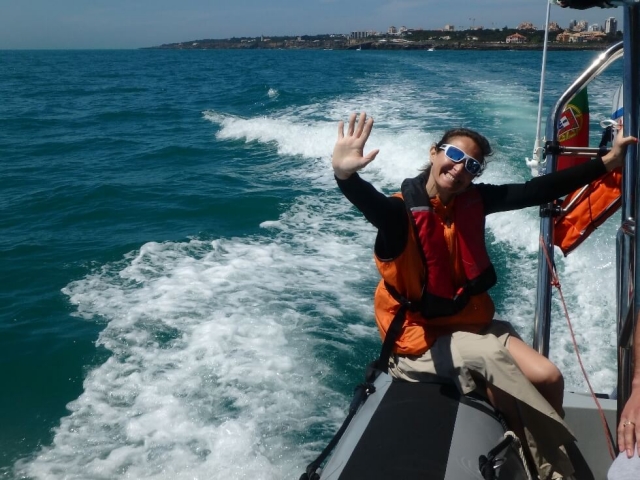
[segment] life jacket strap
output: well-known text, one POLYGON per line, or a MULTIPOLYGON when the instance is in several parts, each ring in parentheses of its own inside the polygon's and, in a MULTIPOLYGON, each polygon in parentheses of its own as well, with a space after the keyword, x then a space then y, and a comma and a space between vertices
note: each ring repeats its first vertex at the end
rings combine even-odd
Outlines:
MULTIPOLYGON (((392 297, 398 302, 400 306, 393 318, 387 330, 381 349, 379 357, 375 364, 376 369, 388 374, 388 364, 396 342, 400 336, 406 317, 406 311, 419 312, 424 316, 423 311, 426 304, 425 300, 430 302, 434 299, 441 298, 432 295, 425 299, 426 288, 420 301, 412 301, 403 296, 389 283, 385 282, 385 287, 392 297)), ((447 315, 452 315, 451 306, 455 303, 461 310, 468 301, 468 295, 462 287, 454 299, 439 299, 446 303, 448 312, 447 315)))
POLYGON ((385 286, 394 299, 399 302, 400 306, 388 328, 382 345, 380 355, 378 359, 375 363, 376 368, 384 373, 388 373, 388 366, 389 360, 396 342, 399 337, 403 327, 407 311, 417 311, 418 306, 399 294, 395 288, 385 282, 385 286))
POLYGON ((478 277, 458 289, 454 297, 450 299, 436 296, 428 293, 424 285, 420 301, 412 301, 402 295, 389 282, 384 282, 385 287, 389 293, 400 305, 387 330, 381 349, 380 355, 374 366, 382 372, 387 373, 389 360, 396 342, 400 336, 405 320, 407 311, 420 312, 422 317, 426 320, 437 317, 450 316, 460 312, 468 303, 471 295, 476 295, 486 291, 496 283, 497 279, 495 268, 491 265, 478 277))

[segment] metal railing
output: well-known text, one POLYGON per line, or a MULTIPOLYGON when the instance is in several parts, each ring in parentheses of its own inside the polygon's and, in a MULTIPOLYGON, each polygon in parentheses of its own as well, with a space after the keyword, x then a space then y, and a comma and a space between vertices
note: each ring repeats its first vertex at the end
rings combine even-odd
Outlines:
MULTIPOLYGON (((627 148, 622 184, 622 222, 617 235, 616 249, 617 265, 616 290, 616 310, 618 341, 618 387, 617 398, 619 415, 631 392, 631 377, 633 365, 633 338, 640 311, 640 289, 636 289, 634 285, 640 285, 640 269, 636 268, 637 253, 640 249, 640 235, 635 235, 635 226, 638 222, 637 216, 640 211, 640 184, 638 176, 640 170, 637 164, 639 150, 637 145, 632 145, 627 148)), ((548 119, 546 129, 547 146, 545 161, 544 175, 556 170, 558 156, 564 154, 575 155, 575 149, 562 151, 558 143, 557 124, 570 99, 616 60, 623 56, 623 110, 624 134, 639 137, 640 107, 640 2, 627 2, 624 7, 623 42, 611 47, 600 55, 594 62, 563 94, 548 119)), ((551 311, 551 272, 548 265, 545 249, 553 263, 553 236, 554 220, 550 212, 554 212, 554 204, 549 204, 541 207, 541 219, 540 224, 541 244, 538 256, 538 286, 535 311, 533 348, 545 356, 549 354, 551 311)), ((583 149, 585 155, 593 154, 594 149, 583 149)))
MULTIPOLYGON (((541 244, 538 256, 538 268, 536 310, 534 320, 534 331, 533 348, 545 356, 549 356, 551 304, 551 273, 547 260, 547 251, 552 263, 554 248, 553 237, 554 219, 550 212, 554 211, 554 203, 541 206, 541 217, 540 226, 541 244)), ((611 47, 600 55, 592 64, 564 93, 555 105, 553 112, 548 118, 546 130, 547 146, 545 153, 544 174, 553 173, 557 168, 557 160, 561 150, 559 146, 557 125, 564 110, 572 98, 610 65, 623 55, 623 42, 611 47), (549 148, 549 145, 557 147, 549 148)), ((594 149, 573 147, 570 155, 576 155, 576 150, 584 151, 594 156, 594 149)), ((566 148, 564 153, 569 153, 566 148)))
MULTIPOLYGON (((636 326, 640 303, 640 290, 634 286, 640 285, 640 269, 636 268, 637 256, 640 246, 640 235, 635 235, 635 226, 638 222, 638 214, 640 210, 640 200, 638 174, 638 145, 632 145, 628 147, 623 174, 622 205, 622 224, 619 231, 620 245, 617 258, 617 286, 618 366, 618 417, 631 392, 631 379, 633 355, 632 339, 636 326)), ((623 106, 624 131, 625 135, 639 136, 640 92, 640 5, 636 4, 626 8, 624 13, 623 36, 624 51, 623 106)))

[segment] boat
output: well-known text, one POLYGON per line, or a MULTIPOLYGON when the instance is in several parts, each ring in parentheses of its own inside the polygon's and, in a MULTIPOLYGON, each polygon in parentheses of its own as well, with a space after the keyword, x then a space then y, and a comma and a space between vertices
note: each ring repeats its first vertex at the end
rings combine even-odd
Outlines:
MULTIPOLYGON (((489 479, 515 480, 537 478, 527 467, 514 436, 500 414, 480 397, 461 395, 450 379, 434 376, 429 381, 417 383, 393 381, 377 361, 366 369, 363 383, 357 386, 345 421, 326 447, 301 476, 300 480, 415 479, 446 480, 489 479)), ((640 236, 635 237, 635 227, 640 210, 640 195, 635 195, 640 179, 640 169, 636 166, 639 147, 629 147, 625 163, 621 203, 622 217, 616 240, 617 260, 616 308, 618 353, 618 379, 615 391, 586 393, 566 390, 564 397, 565 419, 578 441, 566 447, 575 469, 574 478, 579 480, 604 479, 615 455, 615 431, 623 407, 630 395, 633 352, 632 338, 640 302, 640 289, 634 287, 640 281, 640 269, 636 267, 636 251, 640 246, 640 236)), ((623 99, 621 103, 625 134, 638 136, 640 116, 640 4, 633 0, 562 0, 561 6, 580 9, 614 5, 624 10, 624 41, 607 49, 571 84, 557 101, 547 119, 544 146, 534 148, 543 158, 536 167, 543 174, 555 172, 560 156, 581 155, 592 158, 603 152, 599 148, 581 147, 563 147, 557 138, 560 116, 573 96, 616 61, 623 60, 623 99)), ((557 202, 540 207, 540 237, 533 348, 545 356, 549 355, 551 340, 551 313, 554 243, 554 212, 559 209, 557 202)))

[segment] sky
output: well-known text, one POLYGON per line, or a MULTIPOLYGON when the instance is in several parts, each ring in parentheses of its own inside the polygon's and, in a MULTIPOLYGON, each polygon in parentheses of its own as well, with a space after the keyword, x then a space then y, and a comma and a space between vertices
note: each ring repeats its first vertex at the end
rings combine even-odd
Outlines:
MULTIPOLYGON (((452 23, 458 30, 478 25, 487 28, 515 27, 526 20, 540 27, 546 22, 546 0, 268 0, 0 0, 0 49, 122 49, 147 47, 193 40, 239 37, 310 35, 333 33, 347 34, 353 31, 375 31, 386 32, 389 26, 430 29, 437 29, 452 23)), ((623 8, 579 10, 570 10, 551 5, 551 20, 565 28, 571 20, 585 20, 602 25, 608 17, 616 17, 620 29, 623 22, 623 8)))

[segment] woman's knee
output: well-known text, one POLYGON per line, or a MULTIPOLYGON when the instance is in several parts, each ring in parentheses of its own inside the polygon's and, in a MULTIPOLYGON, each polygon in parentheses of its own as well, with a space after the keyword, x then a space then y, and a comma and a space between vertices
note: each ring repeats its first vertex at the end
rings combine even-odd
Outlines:
POLYGON ((525 374, 531 383, 541 391, 550 391, 558 393, 563 392, 564 388, 564 379, 562 374, 558 367, 546 358, 543 357, 534 364, 528 364, 525 374))
POLYGON ((560 390, 564 390, 564 379, 562 374, 558 367, 549 360, 545 359, 546 360, 543 364, 539 366, 540 371, 538 375, 538 383, 550 387, 558 388, 560 390))
POLYGON ((564 381, 563 376, 558 367, 547 358, 536 351, 520 340, 515 338, 509 340, 508 349, 518 366, 526 377, 535 385, 539 387, 557 388, 562 390, 564 386, 564 381))

